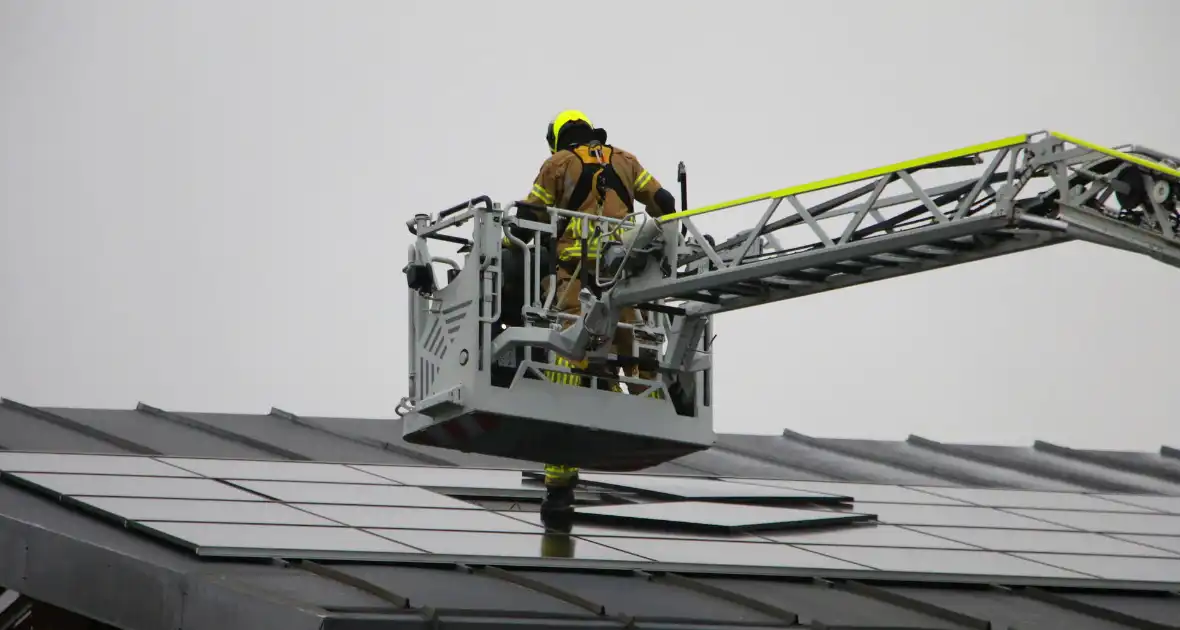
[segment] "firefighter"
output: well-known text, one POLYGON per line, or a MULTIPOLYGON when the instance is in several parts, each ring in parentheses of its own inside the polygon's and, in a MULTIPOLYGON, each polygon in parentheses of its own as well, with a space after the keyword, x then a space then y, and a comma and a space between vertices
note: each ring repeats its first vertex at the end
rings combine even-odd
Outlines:
MULTIPOLYGON (((595 127, 583 112, 567 109, 558 114, 548 125, 547 141, 551 155, 542 165, 525 203, 540 206, 549 206, 623 220, 634 211, 634 201, 641 202, 649 215, 656 217, 675 212, 675 199, 631 153, 607 144, 606 130, 595 127)), ((568 221, 556 240, 558 264, 554 310, 577 316, 580 310, 578 295, 584 283, 594 291, 594 269, 601 229, 587 239, 587 251, 583 253, 581 239, 582 222, 575 218, 568 221)), ((566 529, 573 504, 573 492, 578 480, 576 467, 548 464, 545 476, 547 495, 542 507, 542 518, 555 524, 555 529, 566 529)), ((575 363, 559 355, 555 363, 572 369, 573 373, 551 372, 548 379, 562 384, 582 386, 583 376, 591 374, 585 362, 575 363)), ((615 335, 615 352, 620 355, 630 355, 634 343, 631 329, 619 328, 615 335)), ((548 223, 549 216, 522 205, 518 217, 548 223)), ((654 373, 631 366, 626 373, 654 380, 654 373)), ((634 309, 627 308, 620 314, 623 322, 638 322, 638 317, 634 309)), ((610 373, 599 373, 613 390, 621 391, 610 373)), ((629 393, 642 394, 642 389, 628 387, 629 393)), ((610 224, 599 224, 609 230, 610 224)))

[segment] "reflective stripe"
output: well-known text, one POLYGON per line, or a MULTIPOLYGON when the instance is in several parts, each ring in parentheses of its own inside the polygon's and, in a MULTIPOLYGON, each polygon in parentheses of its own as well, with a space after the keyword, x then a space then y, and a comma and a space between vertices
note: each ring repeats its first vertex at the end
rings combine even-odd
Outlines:
POLYGON ((565 235, 574 238, 579 238, 581 233, 582 221, 581 217, 572 217, 568 223, 565 231, 565 235))
MULTIPOLYGON (((575 259, 580 259, 582 254, 582 250, 580 245, 573 245, 562 250, 559 254, 559 259, 563 261, 567 261, 575 259)), ((597 256, 597 238, 592 241, 588 241, 588 249, 586 257, 589 260, 596 260, 597 256)))
MULTIPOLYGON (((581 251, 580 239, 582 224, 582 217, 571 217, 563 236, 577 241, 559 252, 559 259, 565 261, 581 257, 581 251)), ((622 226, 615 226, 606 235, 587 238, 587 257, 590 261, 596 259, 601 239, 604 238, 608 241, 616 241, 615 232, 622 231, 622 226)), ((635 216, 631 215, 624 219, 626 223, 635 225, 635 216)))
MULTIPOLYGON (((546 370, 546 376, 549 381, 560 385, 581 386, 582 375, 552 370, 546 370)), ((586 361, 575 363, 561 356, 557 356, 554 363, 559 366, 573 369, 586 367, 586 361)))
POLYGON ((552 205, 555 200, 554 196, 551 194, 544 188, 538 184, 534 184, 532 190, 533 194, 543 201, 547 205, 552 205))
POLYGON ((645 169, 636 179, 633 186, 636 191, 642 190, 644 186, 651 181, 653 176, 645 169))
MULTIPOLYGON (((582 386, 584 376, 582 374, 562 372, 555 370, 546 370, 546 377, 549 381, 560 385, 577 386, 582 386)), ((554 363, 559 366, 569 368, 575 370, 584 370, 588 365, 588 360, 584 360, 577 362, 573 362, 559 355, 555 358, 554 363)), ((623 393, 620 383, 616 381, 611 381, 609 387, 611 392, 618 393, 623 393)))
POLYGON ((1088 142, 1059 132, 1049 131, 1050 135, 1069 143, 1130 162, 1151 170, 1174 177, 1180 178, 1180 171, 1152 161, 1120 151, 1088 142))
POLYGON ((975 145, 890 165, 783 189, 730 201, 659 216, 656 220, 662 223, 764 200, 768 200, 806 193, 851 183, 921 166, 929 165, 949 160, 1022 144, 1028 140, 1030 134, 1023 134, 986 143, 975 145))
MULTIPOLYGON (((581 257, 582 249, 580 243, 580 237, 582 229, 582 217, 572 217, 569 222, 566 229, 565 234, 568 238, 576 239, 576 243, 559 251, 559 260, 566 261, 581 257)), ((595 259, 598 249, 599 241, 599 237, 587 238, 587 258, 591 260, 595 259)))
POLYGON ((572 466, 556 465, 548 463, 545 467, 545 481, 548 486, 554 483, 565 483, 570 481, 574 475, 578 474, 579 468, 572 466))

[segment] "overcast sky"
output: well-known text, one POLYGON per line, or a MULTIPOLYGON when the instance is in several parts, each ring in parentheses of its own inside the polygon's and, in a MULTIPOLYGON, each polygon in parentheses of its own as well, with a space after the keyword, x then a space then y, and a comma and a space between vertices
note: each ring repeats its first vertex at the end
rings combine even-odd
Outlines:
MULTIPOLYGON (((678 160, 688 165, 690 206, 717 202, 1024 132, 1055 128, 1106 145, 1132 142, 1180 153, 1180 83, 1169 69, 1180 56, 1180 4, 1173 1, 614 2, 156 1, 0 0, 0 395, 38 406, 133 407, 138 400, 174 410, 264 413, 273 405, 304 415, 388 417, 405 388, 405 220, 485 193, 505 202, 525 194, 545 157, 544 126, 562 108, 580 108, 673 190, 678 160)), ((1163 442, 1179 446, 1180 271, 1140 256, 1083 244, 1071 244, 723 315, 717 320, 717 431, 774 434, 785 428, 820 436, 903 439, 911 433, 946 441, 1026 445, 1037 438, 1077 447, 1155 449, 1163 442)), ((712 218, 707 229, 721 239, 753 224, 757 210, 712 218)))

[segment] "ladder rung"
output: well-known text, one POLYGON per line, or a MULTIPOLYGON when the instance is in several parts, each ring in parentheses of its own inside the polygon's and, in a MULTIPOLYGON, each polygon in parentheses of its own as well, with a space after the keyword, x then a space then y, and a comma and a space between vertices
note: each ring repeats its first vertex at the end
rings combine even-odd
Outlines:
POLYGON ((746 297, 752 297, 766 294, 767 290, 764 286, 752 285, 749 283, 735 283, 737 284, 725 285, 710 292, 716 295, 726 294, 746 297))
POLYGON ((721 300, 719 297, 705 292, 694 292, 692 293, 675 295, 670 297, 673 299, 714 304, 720 304, 721 300))
POLYGON ((810 286, 816 284, 816 280, 792 278, 781 276, 771 276, 761 279, 763 283, 773 288, 788 289, 800 286, 810 286))

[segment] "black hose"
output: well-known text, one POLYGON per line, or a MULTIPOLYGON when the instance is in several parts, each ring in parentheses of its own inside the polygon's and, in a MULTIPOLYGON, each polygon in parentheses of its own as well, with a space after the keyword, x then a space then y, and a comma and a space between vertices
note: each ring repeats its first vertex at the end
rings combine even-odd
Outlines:
POLYGON ((486 194, 472 199, 468 201, 444 210, 439 213, 439 218, 441 219, 460 211, 474 206, 478 203, 483 203, 485 208, 490 210, 492 207, 492 201, 486 194))

